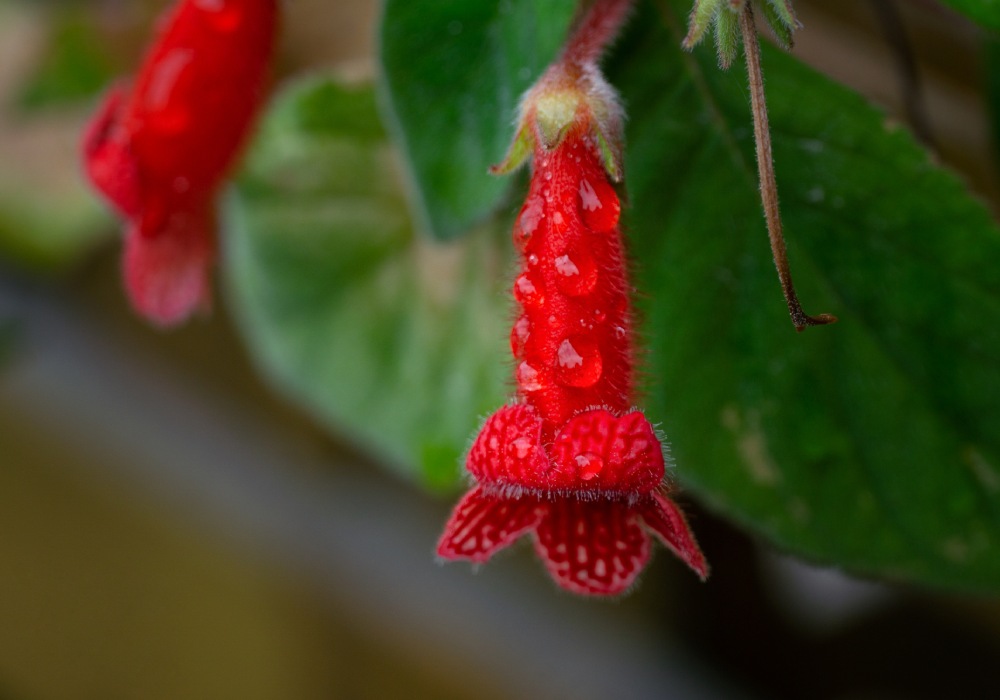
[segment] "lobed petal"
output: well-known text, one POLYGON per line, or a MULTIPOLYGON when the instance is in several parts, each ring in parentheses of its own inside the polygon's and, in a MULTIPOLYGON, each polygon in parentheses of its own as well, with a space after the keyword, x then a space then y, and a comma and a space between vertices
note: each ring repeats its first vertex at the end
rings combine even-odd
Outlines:
POLYGON ((659 493, 653 493, 651 499, 645 500, 636 506, 638 514, 648 529, 668 548, 698 574, 702 580, 708 579, 709 567, 680 509, 671 499, 659 493))
POLYGON ((141 199, 139 169, 130 147, 128 135, 122 123, 123 111, 128 96, 124 83, 111 87, 97 112, 87 125, 84 132, 82 147, 86 173, 93 184, 124 217, 131 218, 137 216, 141 207, 141 199))
POLYGON ((482 484, 493 486, 521 486, 529 488, 540 488, 545 482, 545 476, 549 469, 549 461, 541 444, 542 421, 533 407, 525 404, 517 404, 503 407, 494 413, 483 425, 467 456, 466 465, 469 472, 482 484))
POLYGON ((664 476, 665 468, 661 445, 650 424, 641 412, 635 411, 618 418, 605 409, 596 409, 574 416, 557 435, 550 452, 554 467, 548 481, 549 488, 558 489, 580 489, 635 494, 648 493, 658 487, 664 476))
POLYGON ((210 306, 209 269, 214 259, 211 218, 207 213, 199 214, 175 213, 168 221, 168 229, 155 232, 151 235, 141 231, 139 225, 130 226, 125 238, 124 265, 125 283, 131 303, 137 312, 154 322, 165 327, 181 323, 197 310, 207 310, 210 306))
POLYGON ((464 559, 479 563, 485 562, 497 551, 510 545, 526 532, 536 527, 543 515, 546 505, 533 498, 511 499, 487 493, 482 486, 476 486, 457 504, 438 543, 437 556, 448 559, 464 559))
POLYGON ((535 548, 551 576, 560 587, 578 594, 600 596, 619 595, 629 589, 650 558, 650 540, 631 513, 629 505, 624 501, 602 499, 589 501, 564 498, 551 502, 542 520, 537 526, 535 548))

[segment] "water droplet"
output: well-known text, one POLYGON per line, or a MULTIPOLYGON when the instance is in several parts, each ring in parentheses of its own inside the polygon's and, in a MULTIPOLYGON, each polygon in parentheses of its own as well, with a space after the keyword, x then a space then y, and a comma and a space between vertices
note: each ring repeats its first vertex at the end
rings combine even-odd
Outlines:
POLYGON ((552 215, 552 228, 556 233, 565 231, 567 227, 565 218, 562 212, 556 210, 552 215))
POLYGON ((579 190, 581 206, 585 211, 595 211, 603 206, 593 187, 588 180, 582 178, 579 190))
POLYGON ((603 368, 603 361, 599 349, 594 341, 586 336, 576 335, 562 341, 557 351, 557 357, 556 378, 561 384, 581 388, 589 387, 595 384, 601 376, 603 368))
POLYGON ((522 274, 515 280, 514 287, 514 296, 516 300, 526 308, 536 308, 540 306, 544 303, 544 295, 528 274, 522 274))
POLYGON ((621 326, 615 326, 613 330, 614 333, 617 338, 622 339, 626 337, 627 333, 626 329, 621 326))
POLYGON ((579 275, 579 269, 573 261, 568 255, 564 255, 555 259, 555 265, 558 272, 562 275, 569 277, 579 275))
POLYGON ((586 452, 576 456, 575 461, 579 478, 585 481, 591 480, 599 475, 604 466, 604 462, 601 457, 591 452, 586 452))
POLYGON ((603 323, 606 320, 607 316, 606 312, 600 308, 595 308, 593 311, 593 318, 596 323, 599 324, 603 323))
POLYGON ((599 180, 594 183, 582 179, 579 191, 579 206, 581 218, 586 227, 595 233, 605 233, 613 231, 617 226, 620 215, 620 201, 612 186, 605 180, 599 180))
POLYGON ((526 362, 521 362, 517 369, 516 376, 518 385, 523 392, 533 392, 542 389, 542 385, 540 379, 538 371, 526 362))
POLYGON ((154 67, 147 94, 148 106, 154 109, 161 108, 167 104, 180 76, 192 60, 194 53, 191 49, 181 48, 174 48, 161 58, 154 67))
POLYGON ((586 252, 581 248, 576 248, 568 253, 558 257, 554 261, 558 275, 556 281, 560 291, 569 296, 580 296, 590 293, 595 287, 598 276, 596 264, 590 253, 586 252))
POLYGON ((511 446, 517 459, 524 459, 528 457, 531 452, 533 446, 533 442, 530 438, 522 436, 512 441, 511 446))
POLYGON ((526 315, 519 318, 513 326, 510 339, 512 352, 515 357, 520 357, 530 334, 530 321, 526 315))
POLYGON ((514 229, 514 243, 522 253, 545 215, 543 198, 535 196, 528 199, 521 211, 514 229))
POLYGON ((527 259, 528 264, 533 267, 537 265, 539 261, 539 257, 534 254, 530 254, 527 259))

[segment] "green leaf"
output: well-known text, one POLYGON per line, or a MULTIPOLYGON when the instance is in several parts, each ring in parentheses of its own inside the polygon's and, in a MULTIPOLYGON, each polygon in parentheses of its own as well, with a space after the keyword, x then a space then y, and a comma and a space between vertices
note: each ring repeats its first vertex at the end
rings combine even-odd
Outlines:
POLYGON ((1000 31, 1000 0, 941 0, 943 4, 947 5, 964 14, 984 27, 994 31, 1000 31))
POLYGON ((459 472, 459 458, 480 420, 503 402, 509 366, 504 345, 509 334, 506 280, 509 235, 494 228, 456 243, 441 244, 414 235, 398 176, 398 159, 380 131, 371 88, 345 88, 328 79, 310 79, 283 91, 266 117, 226 211, 224 266, 232 303, 257 360, 280 387, 337 432, 348 435, 405 474, 421 476, 432 487, 454 486, 459 472))
POLYGON ((636 20, 610 76, 630 106, 626 169, 632 205, 627 222, 642 292, 652 416, 662 420, 684 482, 715 506, 787 549, 860 572, 968 589, 1000 589, 1000 321, 1000 230, 954 176, 937 167, 908 134, 852 94, 779 52, 764 52, 776 162, 792 267, 806 311, 835 313, 839 324, 796 334, 791 329, 769 253, 757 189, 745 75, 719 72, 709 51, 677 52, 687 2, 678 0, 636 20))
MULTIPOLYGON (((37 271, 49 273, 66 269, 110 235, 113 230, 110 217, 84 183, 77 150, 83 115, 67 119, 65 114, 33 111, 16 114, 18 81, 14 79, 6 82, 0 90, 0 184, 0 257, 37 271)), ((0 3, 0 46, 11 47, 12 65, 18 64, 18 48, 37 26, 39 8, 0 3)), ((39 91, 36 104, 56 98, 52 91, 44 99, 39 91)))
POLYGON ((514 134, 513 123, 519 96, 534 82, 560 48, 577 0, 451 0, 427 3, 408 0, 386 0, 381 32, 382 89, 395 141, 403 146, 413 180, 419 224, 438 239, 453 239, 490 215, 510 185, 510 179, 488 176, 487 167, 501 161, 514 134))
POLYGON ((75 6, 50 8, 51 20, 50 33, 38 66, 22 88, 17 101, 20 108, 27 111, 73 104, 98 93, 114 75, 114 65, 103 44, 92 13, 75 6))

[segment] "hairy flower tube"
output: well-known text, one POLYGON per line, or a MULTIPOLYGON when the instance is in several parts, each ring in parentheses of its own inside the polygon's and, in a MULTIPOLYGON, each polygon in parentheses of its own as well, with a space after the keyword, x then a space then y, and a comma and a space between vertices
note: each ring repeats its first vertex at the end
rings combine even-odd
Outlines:
POLYGON ((266 92, 277 21, 276 0, 180 0, 161 21, 159 33, 134 79, 113 86, 85 132, 82 150, 89 179, 126 221, 124 263, 125 285, 134 309, 154 322, 166 326, 183 322, 193 311, 210 307, 209 270, 216 256, 215 197, 248 133, 266 92))
POLYGON ((613 92, 590 62, 563 61, 554 65, 522 102, 521 128, 507 162, 497 170, 507 170, 531 148, 534 155, 530 189, 512 232, 522 265, 512 289, 520 311, 509 339, 516 364, 517 399, 486 419, 466 458, 466 469, 476 483, 455 508, 437 547, 439 557, 481 563, 528 532, 533 535, 535 550, 558 586, 583 595, 617 595, 629 590, 651 556, 652 534, 703 578, 708 575, 706 563, 677 505, 668 496, 663 448, 647 418, 633 407, 633 338, 628 281, 619 222, 620 202, 608 173, 621 173, 615 145, 620 142, 620 112, 613 92))

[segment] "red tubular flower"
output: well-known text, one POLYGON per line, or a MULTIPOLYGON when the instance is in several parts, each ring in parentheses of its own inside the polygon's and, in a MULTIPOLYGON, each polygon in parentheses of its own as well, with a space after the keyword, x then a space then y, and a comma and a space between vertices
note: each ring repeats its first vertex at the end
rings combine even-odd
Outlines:
POLYGON ((208 271, 215 258, 215 196, 244 141, 264 96, 276 32, 276 0, 181 0, 162 21, 161 30, 133 83, 114 86, 85 132, 83 147, 86 170, 92 182, 126 220, 124 271, 127 290, 135 310, 160 325, 173 325, 186 319, 194 310, 210 306, 208 271))
POLYGON ((512 289, 521 310, 510 337, 516 362, 517 399, 488 418, 467 454, 466 467, 476 484, 457 506, 438 545, 439 557, 483 562, 524 534, 533 533, 535 550, 556 582, 565 589, 587 595, 616 595, 628 590, 651 556, 651 533, 702 577, 708 576, 706 563, 678 507, 667 497, 663 449, 651 425, 641 412, 633 409, 633 344, 628 282, 619 223, 620 201, 608 177, 621 171, 614 145, 619 143, 620 115, 614 95, 593 64, 564 61, 555 65, 526 97, 522 106, 522 127, 502 172, 533 149, 534 163, 529 193, 513 230, 520 255, 521 269, 512 289))

